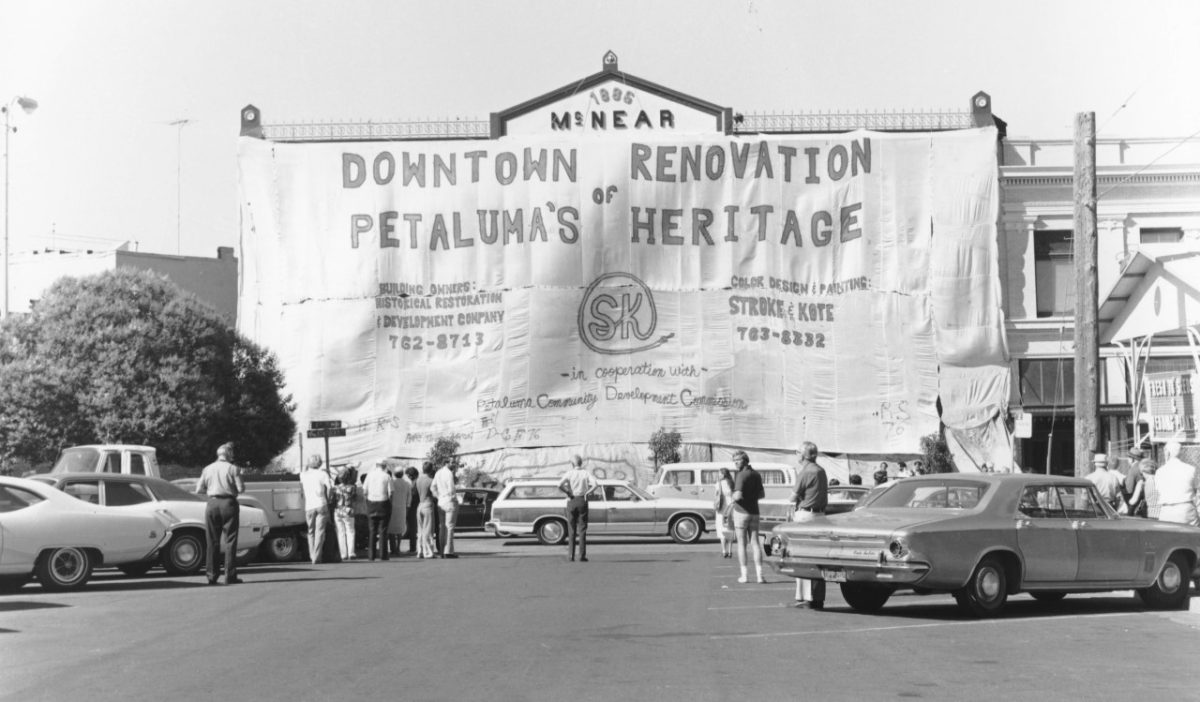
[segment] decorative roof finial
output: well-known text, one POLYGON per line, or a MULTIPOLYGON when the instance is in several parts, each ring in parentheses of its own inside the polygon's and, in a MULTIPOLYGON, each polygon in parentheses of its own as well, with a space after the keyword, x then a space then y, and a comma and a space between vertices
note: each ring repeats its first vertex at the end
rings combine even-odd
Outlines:
POLYGON ((607 72, 617 72, 618 68, 618 58, 614 51, 609 50, 603 57, 603 70, 607 72))

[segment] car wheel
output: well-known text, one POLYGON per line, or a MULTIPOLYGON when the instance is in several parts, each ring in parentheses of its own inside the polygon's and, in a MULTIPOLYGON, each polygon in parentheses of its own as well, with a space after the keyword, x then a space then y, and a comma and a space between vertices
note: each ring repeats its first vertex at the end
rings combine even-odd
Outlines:
POLYGON ((885 605, 893 592, 890 587, 864 583, 851 583, 847 582, 840 585, 841 592, 848 605, 854 610, 864 612, 877 612, 885 605))
POLYGON ((264 540, 260 548, 265 560, 276 562, 289 562, 298 558, 300 550, 300 541, 295 531, 283 534, 270 536, 264 540))
POLYGON ((1030 592, 1031 596, 1037 601, 1049 603, 1058 602, 1064 599, 1067 593, 1062 592, 1030 592))
POLYGON ((197 574, 204 567, 205 561, 205 537, 191 531, 187 531, 174 536, 168 545, 162 556, 162 564, 165 570, 172 576, 185 576, 197 574))
POLYGON ((547 519, 538 525, 536 531, 537 537, 539 542, 546 545, 553 545, 562 544, 566 538, 566 523, 558 519, 547 519))
POLYGON ((1138 590, 1138 595, 1150 607, 1156 609, 1182 609, 1187 601, 1190 583, 1187 576, 1190 571, 1187 567, 1187 560, 1182 553, 1174 553, 1169 557, 1153 584, 1149 587, 1138 590))
POLYGON ((93 567, 92 558, 85 549, 74 547, 49 549, 38 562, 36 570, 39 581, 44 589, 55 591, 75 589, 83 586, 89 580, 93 567))
POLYGON ((17 576, 0 576, 0 593, 10 593, 18 591, 29 581, 29 575, 19 575, 17 576))
POLYGON ((698 519, 692 516, 681 516, 671 524, 669 532, 671 537, 676 543, 685 544, 694 543, 699 540, 702 534, 702 527, 698 519))
POLYGON ((1003 611, 1007 597, 1007 580, 1002 561, 994 556, 988 556, 982 560, 976 568, 966 586, 954 593, 955 598, 960 606, 976 617, 996 617, 1003 611))
POLYGON ((141 577, 147 574, 154 564, 153 562, 139 562, 123 564, 116 567, 126 575, 132 577, 141 577))

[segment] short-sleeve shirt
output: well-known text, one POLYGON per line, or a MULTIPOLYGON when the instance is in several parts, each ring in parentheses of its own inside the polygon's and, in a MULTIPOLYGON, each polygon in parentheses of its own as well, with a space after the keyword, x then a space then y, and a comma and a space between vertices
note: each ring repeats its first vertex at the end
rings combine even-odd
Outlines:
POLYGON ((307 469, 300 474, 300 478, 306 510, 323 509, 327 507, 327 497, 332 487, 329 477, 324 471, 317 469, 307 469))
POLYGON ((797 508, 819 513, 823 513, 826 509, 828 500, 828 490, 827 477, 824 469, 814 462, 805 461, 799 474, 793 500, 797 508))
POLYGON ((759 515, 759 501, 765 497, 765 492, 760 474, 750 466, 736 473, 734 484, 734 492, 740 491, 741 495, 739 499, 735 500, 735 504, 748 514, 759 515))
POLYGON ((205 467, 195 489, 196 493, 212 496, 234 497, 244 491, 243 485, 239 470, 235 465, 223 460, 219 460, 205 467))

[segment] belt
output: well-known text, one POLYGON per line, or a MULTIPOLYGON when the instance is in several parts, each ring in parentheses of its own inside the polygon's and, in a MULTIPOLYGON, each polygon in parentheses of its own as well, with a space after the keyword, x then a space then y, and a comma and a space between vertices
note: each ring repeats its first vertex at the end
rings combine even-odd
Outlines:
POLYGON ((209 499, 237 499, 232 495, 227 495, 221 494, 223 495, 209 495, 209 499))

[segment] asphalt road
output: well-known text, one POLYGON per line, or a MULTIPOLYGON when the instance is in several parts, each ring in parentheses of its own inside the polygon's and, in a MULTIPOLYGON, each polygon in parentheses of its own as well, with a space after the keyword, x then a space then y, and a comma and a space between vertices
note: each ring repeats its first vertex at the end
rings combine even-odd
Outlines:
POLYGON ((82 591, 47 595, 34 584, 0 599, 0 698, 27 700, 351 700, 585 700, 916 699, 1161 700, 1200 699, 1200 682, 1191 671, 1200 656, 1200 613, 1147 611, 1127 593, 1072 597, 1052 606, 1015 595, 1004 619, 972 620, 960 612, 950 596, 896 595, 879 615, 854 614, 831 586, 826 612, 791 609, 794 583, 768 572, 768 584, 738 584, 736 561, 722 559, 715 541, 681 547, 663 539, 593 539, 589 563, 566 563, 563 549, 539 546, 531 539, 496 539, 482 535, 459 538, 460 559, 251 566, 243 570, 244 585, 209 587, 199 578, 124 578, 115 571, 100 571, 82 591))

